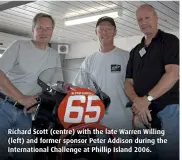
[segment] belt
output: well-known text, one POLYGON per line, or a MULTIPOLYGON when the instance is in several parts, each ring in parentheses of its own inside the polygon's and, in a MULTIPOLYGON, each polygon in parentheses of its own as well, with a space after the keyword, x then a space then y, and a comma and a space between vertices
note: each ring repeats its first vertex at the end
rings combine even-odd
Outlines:
POLYGON ((0 92, 0 98, 11 104, 16 107, 20 109, 23 109, 24 107, 24 106, 20 104, 16 101, 13 100, 7 96, 0 92))

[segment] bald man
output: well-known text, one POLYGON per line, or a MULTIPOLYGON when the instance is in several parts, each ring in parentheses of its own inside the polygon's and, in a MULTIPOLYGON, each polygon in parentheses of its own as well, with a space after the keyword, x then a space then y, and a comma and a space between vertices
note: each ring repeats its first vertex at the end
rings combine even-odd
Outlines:
MULTIPOLYGON (((156 139, 155 145, 148 145, 152 152, 139 154, 139 159, 153 159, 166 160, 170 159, 175 160, 179 159, 179 39, 175 36, 158 29, 158 18, 157 14, 155 10, 151 5, 146 4, 139 7, 136 12, 136 17, 141 31, 145 35, 137 46, 132 49, 128 63, 127 68, 125 86, 125 90, 127 95, 133 103, 132 107, 133 113, 142 123, 149 127, 160 129, 161 133, 164 131, 165 135, 155 135, 155 137, 161 137, 163 139, 167 139, 167 145, 163 142, 156 139), (156 116, 155 120, 151 115, 152 112, 156 116), (155 121, 158 119, 160 123, 156 125, 155 121)), ((148 137, 154 137, 152 134, 148 137)))

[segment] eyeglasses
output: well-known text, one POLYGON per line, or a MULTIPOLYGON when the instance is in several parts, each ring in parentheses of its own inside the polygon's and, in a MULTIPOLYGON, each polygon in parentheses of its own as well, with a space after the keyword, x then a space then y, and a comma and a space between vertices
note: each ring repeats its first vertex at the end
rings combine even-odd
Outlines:
POLYGON ((36 26, 36 30, 37 29, 40 31, 52 31, 53 29, 53 27, 48 27, 36 26))

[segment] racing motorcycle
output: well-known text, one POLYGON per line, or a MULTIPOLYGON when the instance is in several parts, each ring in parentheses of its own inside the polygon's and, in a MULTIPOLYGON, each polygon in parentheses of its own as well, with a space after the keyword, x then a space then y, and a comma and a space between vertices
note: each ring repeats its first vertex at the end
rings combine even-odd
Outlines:
MULTIPOLYGON (((44 152, 35 154, 35 160, 39 159, 46 160, 68 160, 81 159, 92 160, 95 158, 102 160, 108 160, 115 159, 114 152, 102 154, 98 152, 83 152, 84 148, 91 148, 101 144, 95 143, 63 143, 63 139, 83 139, 96 138, 97 134, 93 134, 93 129, 102 130, 104 131, 107 127, 101 125, 100 122, 107 110, 110 104, 110 98, 107 94, 103 92, 97 84, 94 78, 90 73, 85 70, 80 70, 78 71, 69 69, 57 68, 50 68, 40 73, 38 77, 37 82, 42 91, 39 95, 38 100, 38 105, 35 112, 33 119, 33 129, 42 130, 49 130, 48 134, 39 134, 35 135, 40 141, 40 138, 45 139, 59 139, 62 141, 58 143, 37 143, 36 148, 54 147, 59 148, 81 148, 83 150, 76 154, 71 152, 44 152), (90 134, 76 134, 79 132, 75 132, 75 134, 51 134, 51 130, 59 131, 64 129, 69 130, 74 130, 76 131, 85 129, 89 129, 91 131, 90 134), (87 103, 90 96, 99 103, 91 108, 91 101, 90 105, 80 106, 80 100, 82 100, 77 97, 84 97, 85 95, 87 103), (78 122, 78 118, 81 111, 88 119, 84 121, 82 117, 78 122), (73 110, 73 105, 75 110, 72 112, 77 112, 76 117, 69 118, 68 115, 75 114, 70 112, 73 110), (77 98, 74 102, 73 100, 71 105, 68 105, 68 101, 70 101, 70 97, 75 98, 76 96, 77 98), (77 71, 77 76, 74 80, 73 76, 77 71), (100 109, 96 110, 98 104, 100 104, 100 109), (91 111, 93 116, 95 111, 95 118, 91 116, 91 111), (78 106, 74 106, 75 104, 79 104, 78 106)), ((113 148, 113 144, 109 144, 105 143, 104 145, 108 148, 113 148)), ((114 138, 114 135, 104 135, 108 138, 109 137, 114 138)))

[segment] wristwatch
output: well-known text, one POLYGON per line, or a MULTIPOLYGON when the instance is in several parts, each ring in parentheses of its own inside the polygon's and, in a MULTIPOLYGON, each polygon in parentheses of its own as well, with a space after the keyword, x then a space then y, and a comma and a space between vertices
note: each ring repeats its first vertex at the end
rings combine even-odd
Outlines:
POLYGON ((151 102, 154 98, 148 94, 146 96, 148 101, 150 101, 151 102))

